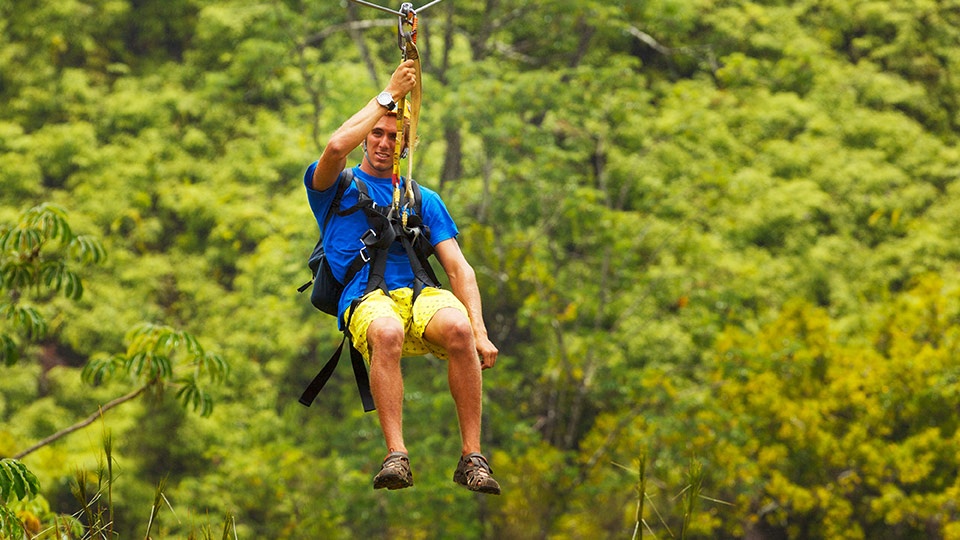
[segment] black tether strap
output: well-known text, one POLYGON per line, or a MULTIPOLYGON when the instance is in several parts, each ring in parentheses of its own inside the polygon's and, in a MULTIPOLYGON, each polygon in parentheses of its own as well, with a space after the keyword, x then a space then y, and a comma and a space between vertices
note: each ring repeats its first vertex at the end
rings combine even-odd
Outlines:
MULTIPOLYGON (((299 399, 300 403, 308 407, 313 403, 320 391, 331 377, 337 366, 345 343, 349 340, 351 361, 364 411, 369 412, 375 410, 375 406, 372 394, 364 360, 361 353, 353 345, 346 332, 337 350, 306 388, 299 399)), ((358 302, 354 301, 350 309, 350 317, 348 315, 347 326, 358 302)))

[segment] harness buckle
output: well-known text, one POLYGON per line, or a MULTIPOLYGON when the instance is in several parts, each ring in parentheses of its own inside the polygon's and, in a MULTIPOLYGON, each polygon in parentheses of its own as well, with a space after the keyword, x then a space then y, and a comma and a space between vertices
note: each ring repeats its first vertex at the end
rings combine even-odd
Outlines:
POLYGON ((369 262, 371 258, 368 251, 368 247, 377 244, 377 234, 373 229, 369 229, 361 236, 360 241, 362 245, 361 249, 359 250, 359 254, 364 262, 365 263, 369 262))
POLYGON ((376 232, 372 229, 373 228, 369 229, 361 236, 360 241, 363 245, 364 249, 370 246, 375 246, 378 241, 378 236, 376 232))
POLYGON ((421 235, 421 227, 404 227, 404 232, 406 236, 410 239, 411 243, 415 243, 421 235))

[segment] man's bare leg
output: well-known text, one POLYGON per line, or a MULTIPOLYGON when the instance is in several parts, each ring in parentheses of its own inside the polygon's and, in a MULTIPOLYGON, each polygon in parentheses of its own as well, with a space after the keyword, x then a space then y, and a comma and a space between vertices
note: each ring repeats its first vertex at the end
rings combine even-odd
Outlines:
POLYGON ((486 459, 481 453, 480 434, 482 411, 482 386, 481 363, 469 319, 458 310, 444 307, 435 314, 425 331, 425 337, 432 342, 443 345, 448 353, 448 382, 456 406, 461 433, 462 444, 461 457, 453 477, 454 481, 472 491, 490 494, 501 494, 500 484, 493 478, 491 469, 486 459))
POLYGON ((469 320, 458 310, 451 308, 444 308, 437 312, 425 329, 425 337, 431 342, 444 346, 448 355, 448 384, 456 406, 462 441, 462 455, 481 451, 480 439, 482 408, 482 381, 481 368, 469 320))
POLYGON ((388 452, 406 452, 402 428, 402 412, 404 389, 401 367, 401 358, 404 335, 404 329, 398 321, 388 318, 373 320, 367 331, 368 344, 371 352, 370 377, 371 391, 378 414, 388 452))
POLYGON ((373 483, 374 489, 401 489, 413 486, 413 477, 410 467, 409 457, 403 441, 402 423, 403 387, 402 373, 400 365, 404 335, 404 329, 398 321, 388 318, 373 320, 367 331, 367 339, 370 350, 371 365, 370 374, 371 391, 374 399, 388 452, 380 471, 375 477, 373 483))

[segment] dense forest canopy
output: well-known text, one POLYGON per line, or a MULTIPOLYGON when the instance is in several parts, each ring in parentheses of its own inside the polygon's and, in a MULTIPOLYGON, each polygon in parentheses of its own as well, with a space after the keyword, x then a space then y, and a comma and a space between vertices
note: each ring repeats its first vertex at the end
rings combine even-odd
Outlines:
POLYGON ((395 18, 356 3, 283 0, 0 0, 0 418, 0 457, 11 458, 112 403, 86 427, 1 464, 0 474, 34 474, 38 483, 0 484, 0 525, 36 531, 105 523, 81 514, 98 490, 110 493, 110 530, 122 537, 184 538, 231 526, 240 538, 626 538, 642 534, 707 538, 960 538, 957 411, 960 406, 960 149, 960 4, 952 0, 843 1, 627 0, 444 0, 420 14, 424 98, 415 166, 417 181, 440 192, 460 226, 460 244, 478 273, 488 328, 501 353, 497 367, 485 373, 484 442, 505 494, 480 499, 450 482, 460 444, 443 362, 431 357, 406 360, 406 432, 418 485, 402 493, 373 492, 369 483, 384 453, 375 416, 363 414, 348 368, 341 369, 309 410, 295 399, 340 341, 335 322, 297 293, 317 231, 300 179, 333 130, 382 88, 398 61, 395 18), (116 482, 103 483, 105 464, 116 464, 116 482))

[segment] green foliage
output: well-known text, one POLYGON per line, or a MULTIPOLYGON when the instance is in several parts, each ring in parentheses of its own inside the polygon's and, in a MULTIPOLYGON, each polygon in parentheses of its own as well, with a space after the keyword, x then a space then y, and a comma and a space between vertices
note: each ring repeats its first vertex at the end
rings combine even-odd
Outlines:
POLYGON ((0 534, 7 538, 20 538, 26 533, 24 525, 18 516, 11 508, 11 504, 15 501, 32 499, 40 493, 40 485, 35 475, 19 461, 11 459, 3 458, 0 462, 0 534))
POLYGON ((10 538, 22 538, 26 533, 25 529, 22 523, 15 513, 14 513, 4 505, 0 505, 0 534, 10 538))
MULTIPOLYGON (((381 88, 398 58, 394 22, 384 13, 351 3, 168 0, 0 3, 0 224, 0 337, 0 352, 12 376, 0 379, 0 416, 14 448, 83 413, 126 384, 149 388, 153 397, 108 417, 118 432, 116 454, 138 456, 117 488, 115 532, 139 538, 160 477, 180 519, 157 513, 156 536, 229 529, 213 516, 236 515, 235 535, 255 537, 623 537, 641 521, 661 536, 925 537, 922 527, 955 538, 960 526, 947 501, 955 494, 955 368, 958 201, 958 14, 952 2, 867 0, 774 2, 657 1, 443 2, 422 14, 419 41, 424 61, 424 105, 416 177, 441 192, 461 230, 460 243, 479 276, 487 326, 502 358, 485 376, 485 440, 508 497, 481 502, 453 490, 448 477, 459 448, 442 362, 410 360, 405 420, 418 487, 399 498, 369 492, 369 479, 383 452, 375 418, 360 416, 348 370, 305 412, 294 398, 337 344, 335 325, 295 294, 316 231, 299 179, 332 131, 381 88), (646 447, 649 502, 637 513, 632 481, 610 464, 632 461, 646 447), (699 459, 702 484, 686 476, 699 459)), ((60 507, 69 483, 56 464, 82 459, 75 442, 37 452, 37 473, 60 507)))
POLYGON ((63 209, 52 205, 42 204, 25 212, 16 226, 0 228, 0 249, 4 255, 0 274, 4 288, 10 290, 26 289, 43 285, 56 292, 63 291, 68 298, 79 299, 83 291, 79 276, 67 267, 67 262, 74 261, 84 264, 100 263, 105 257, 105 252, 99 242, 91 237, 73 235, 63 209), (59 243, 59 250, 53 254, 44 250, 49 245, 55 245, 59 243))
POLYGON ((34 497, 39 493, 40 487, 39 483, 35 475, 28 470, 23 464, 16 460, 4 458, 0 462, 0 501, 5 504, 15 500, 21 500, 34 497))
POLYGON ((74 269, 74 265, 100 264, 107 255, 99 241, 92 237, 73 233, 67 220, 65 210, 55 205, 44 203, 22 212, 16 224, 0 226, 0 291, 5 295, 0 301, 0 322, 6 322, 0 328, 0 357, 7 366, 18 361, 20 345, 15 336, 23 336, 30 340, 37 340, 47 336, 48 322, 36 307, 21 304, 24 295, 32 295, 43 301, 50 292, 62 292, 68 299, 79 300, 84 292, 80 276, 74 269))
POLYGON ((713 399, 692 408, 691 425, 671 429, 689 430, 691 450, 704 457, 707 483, 719 487, 717 498, 735 501, 741 523, 755 522, 755 530, 780 530, 789 535, 855 538, 922 537, 929 527, 944 531, 952 521, 941 512, 954 490, 949 472, 957 460, 951 449, 958 425, 948 412, 958 405, 954 368, 948 367, 957 350, 956 331, 949 322, 958 311, 956 285, 948 286, 936 276, 926 276, 888 306, 859 336, 841 337, 825 312, 802 303, 785 306, 779 318, 753 333, 731 328, 721 335, 703 382, 713 382, 713 399), (715 475, 714 467, 730 476, 715 475))
POLYGON ((208 416, 213 410, 213 398, 204 388, 203 383, 223 383, 229 373, 229 365, 218 355, 207 352, 191 334, 165 326, 145 323, 133 328, 127 335, 128 346, 126 353, 93 359, 84 366, 82 378, 90 384, 99 384, 119 375, 124 375, 140 385, 148 387, 159 393, 168 385, 178 386, 177 397, 185 408, 190 408, 204 416, 208 416))

